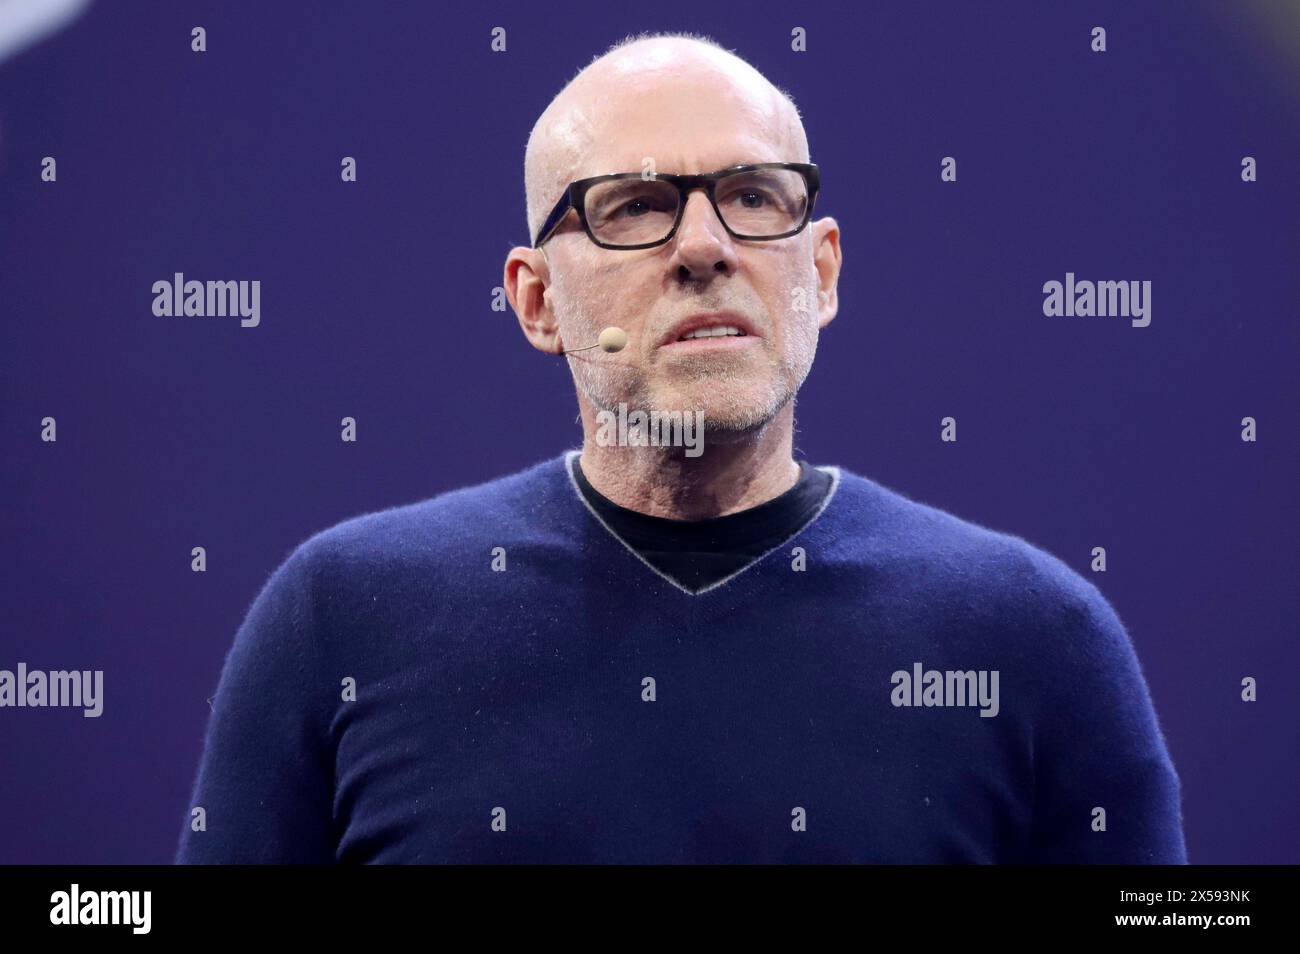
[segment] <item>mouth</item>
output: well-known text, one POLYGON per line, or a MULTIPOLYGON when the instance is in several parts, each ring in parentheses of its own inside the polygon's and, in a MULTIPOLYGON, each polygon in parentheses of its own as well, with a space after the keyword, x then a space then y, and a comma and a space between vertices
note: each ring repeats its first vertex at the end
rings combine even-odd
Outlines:
POLYGON ((718 312, 690 316, 674 324, 659 344, 661 348, 675 351, 718 350, 732 350, 754 346, 761 338, 751 322, 743 316, 734 312, 718 312))

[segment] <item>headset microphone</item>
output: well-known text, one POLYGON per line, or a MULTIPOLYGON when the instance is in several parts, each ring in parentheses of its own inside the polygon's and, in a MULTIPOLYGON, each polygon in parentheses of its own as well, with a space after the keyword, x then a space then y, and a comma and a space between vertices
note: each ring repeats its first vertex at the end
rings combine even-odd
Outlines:
POLYGON ((611 326, 603 329, 599 334, 597 344, 592 345, 581 348, 565 350, 561 354, 567 354, 589 350, 598 347, 608 353, 615 353, 622 350, 628 343, 627 333, 622 329, 616 326, 611 326))

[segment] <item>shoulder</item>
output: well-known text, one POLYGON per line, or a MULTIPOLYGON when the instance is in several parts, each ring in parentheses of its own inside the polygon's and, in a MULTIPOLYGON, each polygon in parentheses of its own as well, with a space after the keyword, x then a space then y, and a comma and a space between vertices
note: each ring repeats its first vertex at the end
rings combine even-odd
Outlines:
POLYGON ((1114 611, 1097 586, 1053 553, 1013 532, 992 528, 915 499, 873 480, 843 468, 837 468, 843 515, 851 532, 837 536, 837 543, 857 548, 857 557, 879 568, 904 597, 951 610, 974 622, 985 614, 1035 630, 1114 629, 1119 623, 1114 611))
POLYGON ((499 544, 519 543, 531 528, 530 515, 545 507, 566 479, 562 456, 548 458, 517 471, 483 482, 452 489, 419 501, 355 515, 311 535, 296 546, 285 561, 314 576, 338 570, 352 574, 412 563, 448 561, 460 554, 499 544))

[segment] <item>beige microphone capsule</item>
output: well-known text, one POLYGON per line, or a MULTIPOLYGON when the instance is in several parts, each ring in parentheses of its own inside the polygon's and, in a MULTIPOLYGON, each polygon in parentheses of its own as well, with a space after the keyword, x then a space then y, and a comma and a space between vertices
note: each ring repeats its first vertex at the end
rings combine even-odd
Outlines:
POLYGON ((615 353, 622 350, 628 344, 628 334, 618 326, 608 326, 599 333, 597 344, 592 345, 581 348, 564 350, 561 354, 567 354, 589 350, 598 347, 608 353, 615 353))
POLYGON ((602 330, 598 337, 598 343, 602 350, 609 353, 615 353, 622 350, 628 343, 627 333, 618 326, 610 326, 602 330))

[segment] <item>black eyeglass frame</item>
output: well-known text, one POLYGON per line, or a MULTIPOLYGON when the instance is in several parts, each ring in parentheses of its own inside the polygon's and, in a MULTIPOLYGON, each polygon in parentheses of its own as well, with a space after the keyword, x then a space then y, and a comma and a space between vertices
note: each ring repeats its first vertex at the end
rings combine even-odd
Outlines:
POLYGON ((811 220, 820 185, 819 168, 813 163, 770 162, 738 165, 711 173, 690 175, 668 174, 619 173, 596 176, 571 182, 544 223, 532 246, 537 248, 548 239, 571 209, 575 210, 589 239, 599 247, 614 250, 634 250, 655 247, 671 240, 679 227, 691 191, 703 188, 719 220, 732 238, 744 241, 767 241, 785 238, 800 233, 811 220), (652 242, 629 245, 608 244, 597 239, 587 220, 585 212, 585 195, 595 184, 612 180, 633 178, 670 182, 678 188, 679 196, 676 217, 670 230, 662 239, 652 242), (794 228, 781 234, 768 236, 750 236, 737 233, 727 224, 716 203, 715 191, 718 180, 740 173, 764 169, 785 169, 799 172, 803 175, 808 193, 808 200, 802 221, 794 228))

